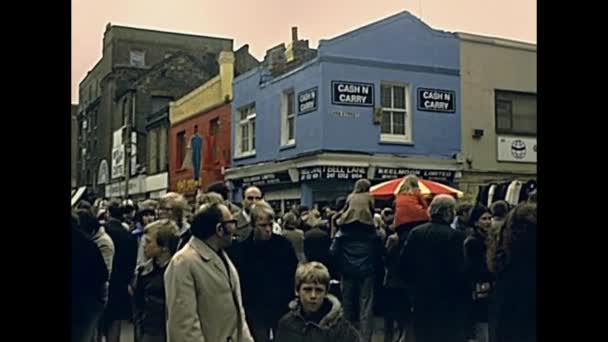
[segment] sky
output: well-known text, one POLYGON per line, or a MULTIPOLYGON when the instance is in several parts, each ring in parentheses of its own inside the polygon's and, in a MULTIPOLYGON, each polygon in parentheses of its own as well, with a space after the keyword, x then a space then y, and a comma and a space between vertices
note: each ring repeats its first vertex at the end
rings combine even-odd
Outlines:
POLYGON ((232 38, 235 50, 248 43, 251 53, 261 61, 266 50, 278 44, 291 41, 291 26, 297 26, 299 39, 308 39, 312 48, 317 48, 319 39, 328 39, 405 10, 418 17, 433 28, 451 32, 464 32, 499 37, 532 43, 536 43, 537 25, 536 1, 532 0, 365 0, 311 0, 294 2, 286 0, 125 0, 72 0, 72 16, 71 85, 72 103, 78 103, 78 84, 102 56, 102 39, 107 23, 166 31, 232 38))

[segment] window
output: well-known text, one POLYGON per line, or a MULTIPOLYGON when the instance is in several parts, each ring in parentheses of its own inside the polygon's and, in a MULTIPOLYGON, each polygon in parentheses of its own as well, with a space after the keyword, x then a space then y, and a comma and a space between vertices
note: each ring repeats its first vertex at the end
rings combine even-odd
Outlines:
POLYGON ((142 67, 145 66, 145 52, 140 50, 131 50, 130 53, 130 65, 138 67, 142 67))
POLYGON ((186 153, 186 146, 185 131, 182 131, 177 134, 177 162, 176 166, 178 170, 181 169, 183 164, 186 153))
POLYGON ((98 112, 97 110, 93 112, 92 119, 92 123, 93 129, 96 129, 98 125, 97 118, 98 120, 98 112))
POLYGON ((171 97, 154 96, 151 98, 151 102, 152 108, 151 113, 155 113, 159 111, 165 107, 172 99, 171 97))
POLYGON ((148 171, 149 174, 156 174, 158 171, 158 158, 157 154, 158 132, 157 128, 149 131, 147 139, 148 141, 148 171))
POLYGON ((295 96, 293 90, 290 90, 283 93, 282 105, 281 110, 282 123, 281 138, 281 145, 289 145, 295 143, 295 96))
POLYGON ((238 111, 238 123, 236 136, 237 138, 237 142, 235 152, 237 157, 247 155, 255 154, 255 123, 256 115, 255 104, 252 104, 243 108, 238 111))
POLYGON ((219 118, 216 118, 210 121, 210 134, 213 139, 211 140, 213 141, 212 154, 213 161, 217 161, 219 158, 219 154, 218 143, 217 139, 219 134, 219 118))
POLYGON ((495 93, 496 132, 500 134, 509 134, 536 135, 537 131, 537 99, 536 94, 496 90, 495 93))
POLYGON ((408 115, 409 93, 408 85, 398 84, 381 84, 381 102, 382 110, 381 133, 381 141, 394 142, 405 142, 407 143, 412 141, 411 126, 411 115, 408 115))
POLYGON ((162 126, 159 131, 159 150, 158 154, 159 166, 159 171, 162 172, 166 172, 168 167, 167 162, 167 128, 163 126, 162 126))
POLYGON ((122 102, 122 106, 121 121, 125 126, 127 124, 128 112, 127 113, 128 107, 127 98, 124 98, 122 102))

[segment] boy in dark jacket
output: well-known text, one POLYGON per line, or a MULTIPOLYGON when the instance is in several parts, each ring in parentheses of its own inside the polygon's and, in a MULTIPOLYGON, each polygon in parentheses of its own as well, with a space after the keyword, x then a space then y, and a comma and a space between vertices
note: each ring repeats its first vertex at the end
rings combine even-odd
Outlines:
POLYGON ((360 335, 344 317, 339 300, 328 292, 330 280, 329 272, 325 266, 318 262, 308 262, 297 267, 295 278, 295 290, 298 298, 292 301, 289 305, 290 311, 279 321, 276 342, 355 342, 360 341, 360 335))

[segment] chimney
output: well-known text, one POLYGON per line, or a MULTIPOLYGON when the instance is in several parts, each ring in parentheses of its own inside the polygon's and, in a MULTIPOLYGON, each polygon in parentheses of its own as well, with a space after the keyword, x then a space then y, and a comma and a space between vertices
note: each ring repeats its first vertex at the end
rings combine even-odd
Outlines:
POLYGON ((299 27, 295 26, 291 28, 292 32, 292 42, 297 42, 298 40, 298 28, 299 27))
POLYGON ((229 100, 232 100, 232 83, 234 76, 234 67, 235 57, 233 51, 221 51, 218 57, 218 63, 220 67, 220 78, 222 98, 229 100))

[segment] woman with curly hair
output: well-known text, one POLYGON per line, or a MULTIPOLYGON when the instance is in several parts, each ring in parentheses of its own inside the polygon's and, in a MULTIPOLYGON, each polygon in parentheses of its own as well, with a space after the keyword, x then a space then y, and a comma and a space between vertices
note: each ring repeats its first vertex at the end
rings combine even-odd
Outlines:
POLYGON ((537 284, 536 280, 537 272, 536 246, 537 232, 537 209, 535 203, 522 203, 510 212, 496 239, 491 240, 487 250, 487 257, 488 269, 495 274, 496 280, 494 296, 494 302, 490 309, 490 340, 494 342, 529 342, 536 341, 536 321, 537 311, 536 302, 537 284))

